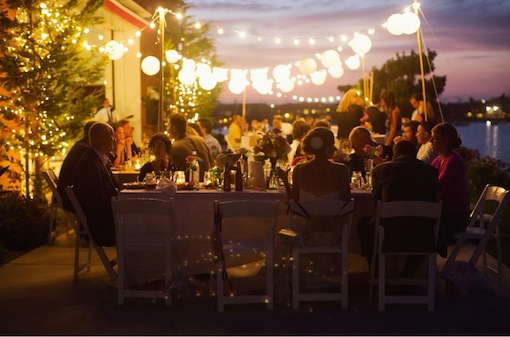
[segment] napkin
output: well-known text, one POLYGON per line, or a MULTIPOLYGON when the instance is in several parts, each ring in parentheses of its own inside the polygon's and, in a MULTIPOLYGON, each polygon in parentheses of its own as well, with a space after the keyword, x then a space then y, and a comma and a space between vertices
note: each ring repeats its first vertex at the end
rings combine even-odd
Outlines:
POLYGON ((173 195, 177 193, 177 188, 174 182, 165 177, 162 177, 158 183, 157 187, 155 188, 158 190, 169 195, 173 195))

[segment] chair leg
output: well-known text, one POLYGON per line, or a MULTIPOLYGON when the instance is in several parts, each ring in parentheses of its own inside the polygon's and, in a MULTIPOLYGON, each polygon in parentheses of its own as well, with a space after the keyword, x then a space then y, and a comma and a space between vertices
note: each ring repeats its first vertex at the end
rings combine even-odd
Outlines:
POLYGON ((502 259, 503 261, 502 254, 502 249, 501 234, 500 232, 496 240, 497 248, 497 253, 498 273, 498 283, 500 287, 502 286, 503 270, 503 266, 502 259))
POLYGON ((459 238, 456 242, 452 251, 449 255, 447 260, 443 268, 443 270, 446 270, 452 266, 455 261, 457 256, 461 249, 464 243, 465 239, 463 238, 459 238))
POLYGON ((386 257, 385 254, 381 253, 379 255, 379 259, 378 266, 379 264, 378 273, 378 310, 380 311, 384 311, 385 309, 385 277, 386 279, 385 272, 385 261, 386 257))
POLYGON ((224 311, 224 299, 223 301, 224 293, 224 287, 223 276, 224 278, 223 272, 224 266, 222 262, 220 261, 218 265, 217 274, 217 309, 220 313, 224 311))
POLYGON ((343 226, 347 229, 343 231, 342 236, 342 247, 341 260, 342 258, 341 269, 342 274, 341 277, 341 284, 342 308, 347 308, 348 304, 348 248, 347 250, 348 244, 348 226, 343 226))
POLYGON ((79 262, 80 264, 79 257, 81 243, 81 240, 79 234, 80 233, 76 233, 75 246, 74 269, 74 281, 77 281, 80 267, 79 262))
POLYGON ((435 297, 435 291, 437 267, 435 254, 429 254, 428 257, 428 291, 427 295, 428 299, 428 311, 434 311, 435 297))
POLYGON ((273 310, 274 302, 274 288, 273 284, 274 276, 274 268, 273 257, 271 253, 270 256, 266 257, 267 282, 267 292, 269 299, 268 297, 267 308, 269 310, 273 310))
POLYGON ((299 280, 299 253, 297 249, 293 249, 292 252, 292 295, 293 309, 298 309, 299 307, 299 285, 300 287, 299 280))

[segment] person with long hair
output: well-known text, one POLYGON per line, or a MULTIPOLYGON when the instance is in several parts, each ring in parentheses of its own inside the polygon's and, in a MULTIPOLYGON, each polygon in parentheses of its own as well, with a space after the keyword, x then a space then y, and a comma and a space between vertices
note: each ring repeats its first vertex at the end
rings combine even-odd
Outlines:
POLYGON ((345 94, 341 100, 336 110, 336 121, 338 125, 337 139, 347 139, 350 133, 353 128, 362 124, 361 120, 364 116, 365 102, 363 98, 359 97, 358 92, 354 89, 349 89, 345 94))
POLYGON ((456 232, 461 232, 465 231, 469 218, 470 208, 465 165, 461 156, 454 150, 460 147, 462 142, 454 126, 449 123, 441 123, 432 128, 432 136, 431 140, 433 149, 438 152, 439 156, 432 161, 431 165, 437 169, 439 173, 438 179, 439 183, 438 195, 438 199, 443 201, 442 209, 441 221, 438 240, 438 253, 443 257, 447 257, 447 240, 450 235, 456 232))
POLYGON ((381 105, 387 116, 386 123, 386 134, 385 145, 389 146, 393 146, 393 141, 395 137, 401 135, 401 123, 402 115, 400 110, 398 106, 396 105, 394 95, 391 91, 383 91, 380 96, 381 101, 381 105))
POLYGON ((147 173, 155 171, 164 171, 166 170, 171 171, 172 167, 170 159, 171 143, 170 139, 163 133, 155 133, 150 139, 148 146, 150 154, 154 155, 154 160, 146 163, 141 167, 138 179, 138 181, 143 181, 147 173))

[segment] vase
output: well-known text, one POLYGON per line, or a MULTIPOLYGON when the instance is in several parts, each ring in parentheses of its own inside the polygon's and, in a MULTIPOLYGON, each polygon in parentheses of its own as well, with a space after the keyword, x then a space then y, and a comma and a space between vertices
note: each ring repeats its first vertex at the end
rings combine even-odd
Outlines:
POLYGON ((277 173, 276 170, 277 159, 275 158, 268 158, 270 159, 271 167, 269 175, 267 178, 266 183, 266 188, 269 189, 278 189, 280 184, 279 178, 277 173))

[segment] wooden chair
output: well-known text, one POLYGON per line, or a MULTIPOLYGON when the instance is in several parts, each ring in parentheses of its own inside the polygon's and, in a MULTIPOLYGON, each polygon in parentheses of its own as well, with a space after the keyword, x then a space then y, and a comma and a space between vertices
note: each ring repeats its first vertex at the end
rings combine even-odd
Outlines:
POLYGON ((378 200, 376 209, 374 247, 371 263, 370 288, 370 298, 372 295, 372 291, 375 280, 376 256, 378 256, 378 309, 384 312, 386 303, 426 303, 429 311, 434 311, 436 278, 437 274, 436 251, 437 238, 441 214, 442 202, 408 201, 382 202, 378 200), (387 277, 386 270, 386 257, 391 255, 421 255, 426 256, 428 263, 428 275, 426 280, 417 276, 411 277, 387 277), (399 218, 404 221, 407 228, 407 224, 411 231, 417 231, 416 226, 431 226, 429 238, 420 238, 420 242, 402 242, 402 237, 405 237, 405 231, 397 233, 389 230, 383 222, 390 220, 394 221, 399 218), (397 285, 426 285, 427 295, 386 295, 386 284, 397 285), (430 225, 421 223, 417 224, 418 219, 430 219, 430 225), (390 247, 389 241, 393 242, 390 247), (400 248, 404 246, 408 248, 400 248))
POLYGON ((52 169, 48 169, 42 173, 44 178, 52 192, 52 201, 50 213, 50 224, 51 224, 49 236, 49 242, 53 242, 56 234, 56 227, 58 218, 57 213, 59 208, 63 211, 65 218, 66 234, 69 235, 70 230, 74 228, 77 221, 76 216, 72 213, 64 209, 62 195, 61 197, 60 193, 57 188, 58 179, 55 173, 52 169))
POLYGON ((349 201, 313 199, 300 201, 290 200, 290 228, 298 234, 299 246, 292 246, 292 300, 294 309, 299 308, 299 301, 341 301, 342 308, 346 308, 348 304, 348 247, 350 228, 352 224, 352 215, 354 208, 354 198, 349 201), (330 254, 341 255, 341 271, 340 292, 300 292, 300 258, 301 254, 330 254), (314 241, 313 236, 322 236, 325 240, 314 241), (308 227, 310 233, 304 233, 304 226, 308 227), (341 235, 339 241, 337 235, 341 235), (329 241, 333 237, 337 238, 329 241))
POLYGON ((273 310, 273 254, 275 233, 278 219, 280 202, 276 200, 272 201, 256 201, 246 200, 219 202, 215 199, 214 204, 216 242, 215 249, 218 257, 217 270, 217 305, 218 311, 223 312, 225 304, 244 303, 266 303, 269 310, 273 310), (235 275, 238 266, 242 270, 246 264, 258 262, 265 259, 266 275, 266 289, 264 294, 258 295, 234 295, 233 292, 225 293, 225 281, 230 278, 239 277, 249 277, 254 275, 235 275), (261 235, 249 234, 239 235, 243 222, 258 227, 248 231, 261 233, 261 235))
POLYGON ((454 233, 453 237, 457 239, 454 247, 448 258, 443 270, 446 270, 452 266, 463 246, 468 243, 473 242, 478 243, 468 262, 472 267, 476 266, 478 260, 481 256, 483 260, 483 270, 486 275, 488 270, 497 273, 499 277, 499 284, 501 285, 503 273, 501 233, 501 218, 510 201, 510 193, 508 189, 488 184, 485 187, 473 209, 470 216, 470 220, 465 232, 454 233), (486 250, 489 239, 496 241, 497 259, 497 269, 487 265, 486 250), (487 207, 492 202, 492 208, 487 207))
POLYGON ((115 258, 110 259, 107 255, 102 246, 96 245, 93 238, 90 233, 86 216, 75 194, 72 186, 67 186, 65 190, 76 213, 78 220, 75 227, 76 238, 75 243, 74 281, 77 281, 79 273, 84 269, 88 272, 90 270, 90 266, 92 247, 96 251, 102 263, 111 279, 116 281, 117 275, 113 268, 117 263, 117 259, 115 258), (80 264, 80 249, 83 244, 87 242, 86 237, 88 240, 88 252, 86 261, 80 264))
MULTIPOLYGON (((123 304, 126 297, 143 298, 163 298, 166 305, 171 305, 171 298, 170 293, 172 273, 171 269, 172 229, 174 225, 174 204, 173 199, 165 200, 153 198, 140 198, 120 199, 112 198, 112 207, 116 226, 118 259, 118 305, 123 304), (127 276, 129 272, 128 265, 128 257, 131 252, 143 252, 141 251, 161 252, 164 264, 164 286, 160 289, 147 289, 131 287, 128 283, 127 276)), ((150 259, 147 263, 157 266, 159 255, 153 255, 154 259, 150 259)), ((157 268, 154 273, 161 274, 161 270, 157 268)))

